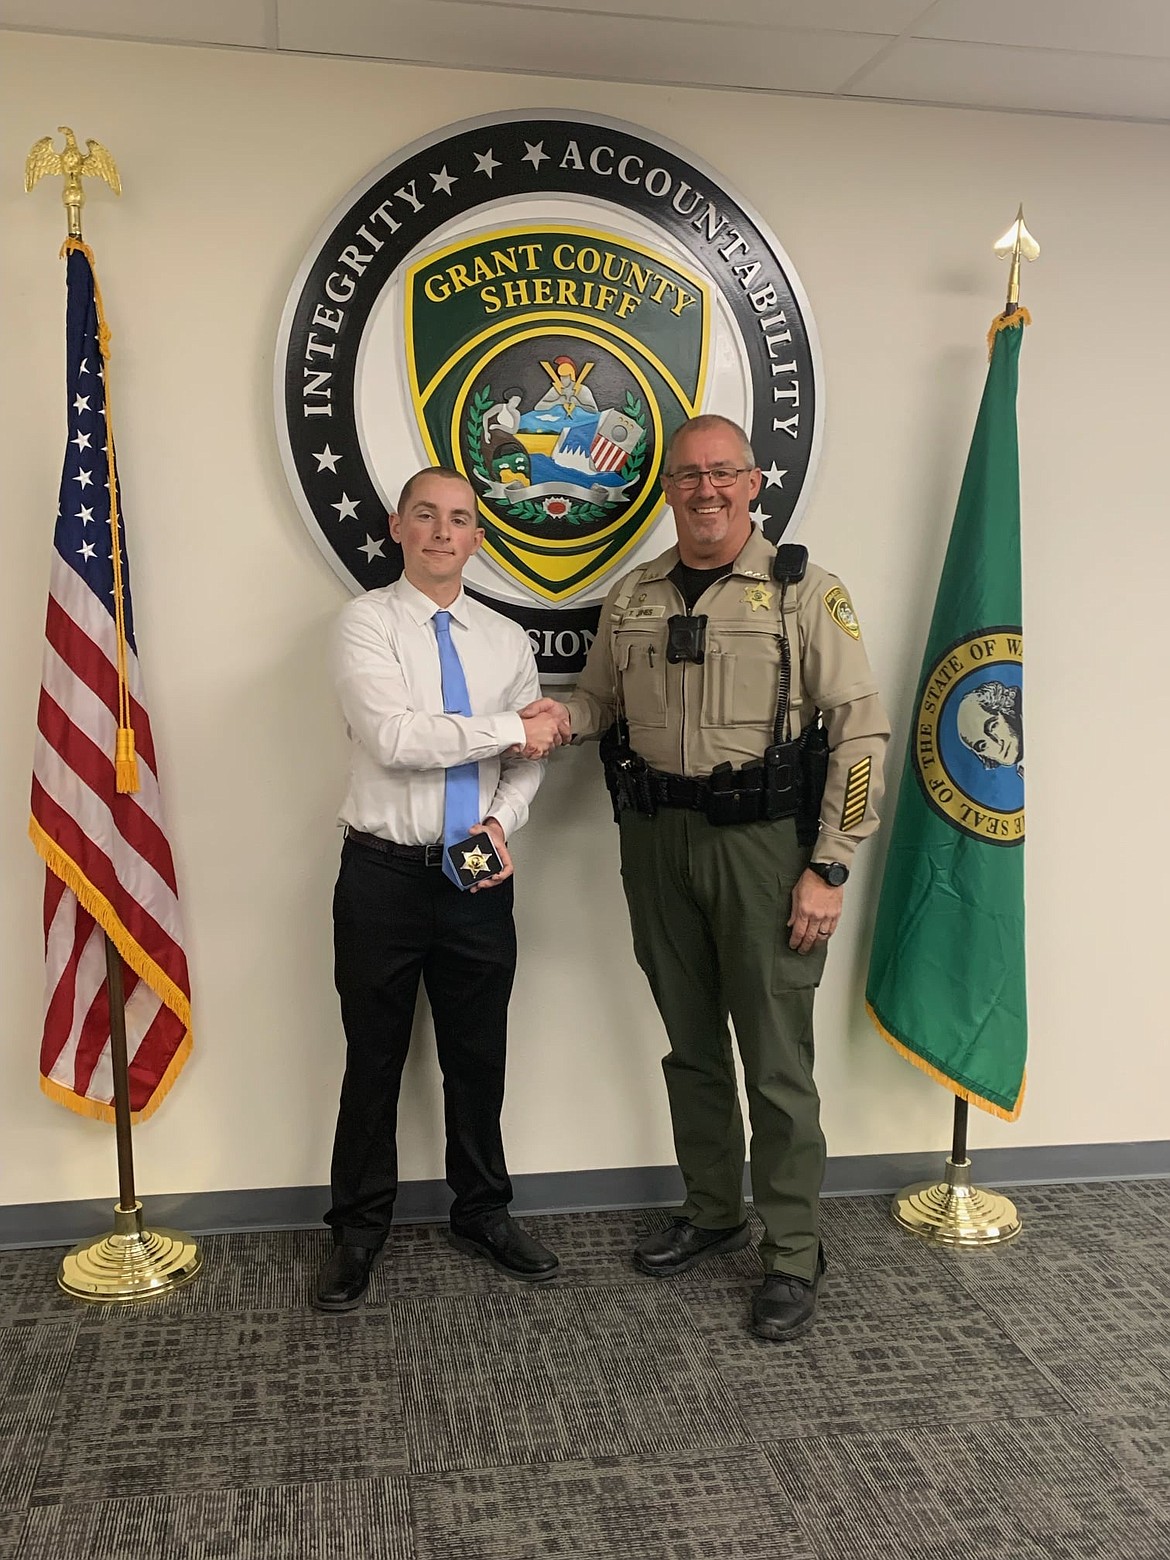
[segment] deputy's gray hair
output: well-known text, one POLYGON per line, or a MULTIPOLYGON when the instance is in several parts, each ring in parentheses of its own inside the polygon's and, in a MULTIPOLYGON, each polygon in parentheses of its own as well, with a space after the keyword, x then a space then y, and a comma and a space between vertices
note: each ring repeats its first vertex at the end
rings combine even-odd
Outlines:
POLYGON ((707 432, 723 429, 731 432, 739 439, 741 447, 741 459, 748 468, 756 467, 756 459, 746 432, 732 420, 719 414, 708 413, 699 415, 684 422, 675 430, 668 441, 664 456, 663 469, 669 472, 672 453, 676 443, 681 436, 691 431, 707 432))

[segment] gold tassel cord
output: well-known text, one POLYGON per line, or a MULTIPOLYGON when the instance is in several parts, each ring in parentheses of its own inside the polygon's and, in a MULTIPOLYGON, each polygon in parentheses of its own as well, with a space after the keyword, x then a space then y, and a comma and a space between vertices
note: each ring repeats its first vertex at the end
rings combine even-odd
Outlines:
POLYGON ((111 333, 106 318, 92 250, 81 239, 70 237, 64 242, 61 252, 63 258, 71 249, 83 253, 88 260, 93 278, 98 324, 98 338, 103 367, 107 458, 110 504, 110 522, 114 584, 114 600, 117 666, 119 690, 119 710, 115 757, 115 785, 118 793, 129 794, 139 791, 139 781, 128 679, 128 659, 125 622, 123 569, 111 405, 110 360, 111 333))

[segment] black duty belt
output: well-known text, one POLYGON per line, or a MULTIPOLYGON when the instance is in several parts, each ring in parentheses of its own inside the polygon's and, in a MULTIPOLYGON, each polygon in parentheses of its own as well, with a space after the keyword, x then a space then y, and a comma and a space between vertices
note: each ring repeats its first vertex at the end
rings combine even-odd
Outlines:
POLYGON ((732 770, 729 764, 708 777, 682 776, 646 767, 644 779, 650 809, 640 806, 635 792, 632 803, 636 810, 653 812, 657 808, 692 810, 703 814, 712 824, 719 825, 773 821, 795 816, 799 805, 798 765, 790 760, 785 762, 778 755, 773 762, 732 770))
POLYGON ((798 739, 769 744, 758 761, 734 769, 729 761, 716 765, 709 776, 686 776, 654 769, 630 746, 628 730, 618 723, 602 737, 600 751, 616 822, 626 810, 652 819, 661 807, 700 812, 713 827, 796 819, 797 839, 803 845, 812 844, 817 835, 828 753, 827 740, 819 721, 798 739))
POLYGON ((442 843, 423 845, 405 845, 364 832, 347 825, 344 838, 362 847, 379 853, 430 867, 442 867, 443 847, 442 843))
POLYGON ((704 778, 685 776, 655 770, 647 766, 647 778, 654 801, 660 806, 701 811, 705 809, 712 789, 709 781, 704 778))

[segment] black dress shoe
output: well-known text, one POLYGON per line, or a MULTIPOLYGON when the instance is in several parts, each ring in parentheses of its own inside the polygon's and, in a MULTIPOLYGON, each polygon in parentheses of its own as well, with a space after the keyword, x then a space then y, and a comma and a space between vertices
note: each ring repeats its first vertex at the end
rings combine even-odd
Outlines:
POLYGON ((751 1329, 756 1335, 771 1341, 787 1341, 801 1336, 811 1328, 815 1315, 820 1279, 826 1265, 822 1250, 812 1281, 806 1281, 794 1276, 780 1273, 768 1274, 752 1301, 751 1329))
POLYGON ((505 1209, 486 1216, 473 1226, 450 1225, 449 1236, 451 1244, 461 1251, 486 1258, 497 1269, 511 1277, 532 1283, 546 1281, 554 1277, 559 1268, 559 1258, 520 1228, 505 1209))
POLYGON ((337 1244, 320 1271, 313 1303, 318 1310, 329 1312, 347 1311, 359 1305, 368 1285, 372 1269, 379 1252, 375 1249, 351 1244, 337 1244))
POLYGON ((645 1273, 657 1276, 666 1276, 684 1271, 705 1258, 741 1250, 750 1243, 750 1231, 746 1221, 732 1228, 710 1229, 701 1228, 682 1218, 676 1218, 667 1230, 656 1232, 639 1243, 633 1254, 634 1265, 645 1273))

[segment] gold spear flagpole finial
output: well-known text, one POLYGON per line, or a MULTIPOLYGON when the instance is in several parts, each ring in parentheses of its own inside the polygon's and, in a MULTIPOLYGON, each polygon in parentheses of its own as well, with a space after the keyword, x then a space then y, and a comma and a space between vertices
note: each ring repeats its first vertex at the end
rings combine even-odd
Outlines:
POLYGON ((25 175, 25 190, 30 193, 40 178, 47 174, 64 176, 63 202, 68 214, 68 236, 78 240, 82 238, 81 209, 85 199, 82 181, 83 176, 99 177, 109 185, 117 196, 121 193, 120 177, 113 159, 108 150, 97 141, 88 138, 86 152, 82 152, 71 128, 62 126, 57 130, 66 137, 66 145, 61 153, 54 151, 51 136, 42 137, 31 149, 26 160, 25 175))
POLYGON ((994 252, 1002 258, 1011 257, 1005 314, 1015 311, 1019 305, 1020 257, 1032 262, 1040 255, 1040 247, 1025 225, 1022 203, 1016 219, 1008 230, 994 245, 994 252))

